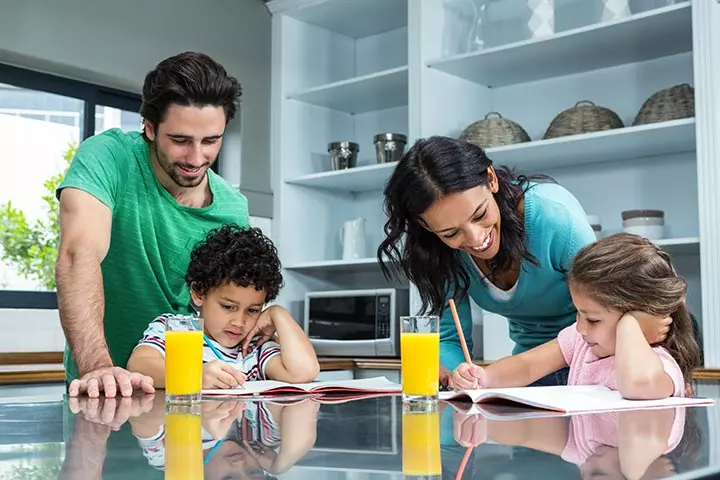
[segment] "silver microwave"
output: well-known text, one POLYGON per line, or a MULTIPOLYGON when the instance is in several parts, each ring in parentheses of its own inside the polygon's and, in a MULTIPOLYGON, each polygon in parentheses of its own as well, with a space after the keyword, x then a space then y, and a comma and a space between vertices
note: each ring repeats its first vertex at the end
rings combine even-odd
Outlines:
POLYGON ((385 288, 383 289, 363 289, 307 292, 305 296, 304 315, 304 330, 319 356, 372 357, 378 356, 389 357, 400 357, 399 334, 399 317, 409 313, 409 289, 385 288))

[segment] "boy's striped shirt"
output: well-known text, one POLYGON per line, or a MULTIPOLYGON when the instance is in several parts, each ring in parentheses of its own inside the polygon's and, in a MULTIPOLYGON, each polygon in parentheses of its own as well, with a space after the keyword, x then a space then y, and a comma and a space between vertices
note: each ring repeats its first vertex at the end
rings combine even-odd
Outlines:
MULTIPOLYGON (((250 342, 251 352, 246 357, 242 357, 241 344, 233 348, 226 348, 206 335, 203 344, 203 362, 207 363, 219 359, 234 365, 245 375, 247 381, 266 380, 265 369, 268 362, 271 358, 280 353, 280 347, 277 342, 269 341, 260 346, 260 348, 255 348, 257 337, 250 342), (220 359, 210 347, 207 342, 211 342, 213 347, 217 350, 221 357, 220 359)), ((157 317, 149 324, 137 346, 152 346, 165 355, 165 340, 166 320, 174 314, 167 313, 157 317)))

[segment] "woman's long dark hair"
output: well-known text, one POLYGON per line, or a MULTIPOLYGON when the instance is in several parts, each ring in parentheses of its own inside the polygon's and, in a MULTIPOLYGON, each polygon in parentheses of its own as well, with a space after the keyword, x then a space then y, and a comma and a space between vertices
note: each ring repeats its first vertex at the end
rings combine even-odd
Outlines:
MULTIPOLYGON (((422 225, 420 217, 436 201, 445 196, 465 191, 478 186, 489 186, 489 168, 493 163, 481 148, 473 144, 447 137, 434 136, 417 141, 399 162, 384 191, 387 220, 384 227, 386 237, 377 250, 378 261, 386 278, 405 276, 418 287, 423 311, 439 314, 444 310, 447 295, 454 291, 455 300, 461 300, 468 294, 469 276, 464 267, 461 251, 449 247, 422 225)), ((491 279, 509 270, 517 260, 523 259, 538 264, 525 245, 524 219, 518 212, 518 206, 529 186, 529 180, 536 179, 552 180, 547 177, 529 177, 518 175, 510 168, 500 167, 495 169, 499 184, 498 192, 494 194, 501 216, 501 239, 499 252, 488 264, 491 279)))

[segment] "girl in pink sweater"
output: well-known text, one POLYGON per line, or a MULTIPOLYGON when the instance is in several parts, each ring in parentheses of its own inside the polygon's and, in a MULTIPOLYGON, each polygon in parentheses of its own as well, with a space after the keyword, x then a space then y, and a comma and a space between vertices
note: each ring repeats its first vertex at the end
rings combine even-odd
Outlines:
POLYGON ((686 306, 686 283, 676 272, 667 253, 646 239, 631 234, 618 234, 600 240, 581 249, 574 260, 569 277, 570 294, 577 311, 577 321, 559 333, 556 339, 521 354, 504 358, 485 368, 463 363, 453 372, 452 385, 457 390, 477 388, 525 386, 563 367, 570 366, 568 385, 603 385, 620 392, 623 397, 630 399, 654 399, 684 395, 691 380, 692 370, 700 364, 700 351, 694 335, 692 320, 686 306), (660 338, 648 342, 643 327, 658 318, 667 318, 667 329, 660 338))

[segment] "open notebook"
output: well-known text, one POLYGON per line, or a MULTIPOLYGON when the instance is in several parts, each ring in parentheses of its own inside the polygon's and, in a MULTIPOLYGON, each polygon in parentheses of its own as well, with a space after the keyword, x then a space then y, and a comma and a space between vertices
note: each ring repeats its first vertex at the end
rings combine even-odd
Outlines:
POLYGON ((476 404, 489 403, 511 404, 564 413, 589 413, 635 409, 661 408, 690 405, 710 405, 715 403, 712 399, 672 397, 658 400, 625 400, 618 391, 613 391, 603 386, 593 385, 591 386, 555 386, 482 389, 440 393, 440 400, 450 400, 471 401, 476 404))
POLYGON ((396 394, 401 393, 401 385, 390 381, 385 377, 373 377, 375 378, 336 381, 314 382, 302 384, 293 384, 277 381, 256 381, 248 382, 241 387, 230 389, 208 389, 201 391, 204 397, 222 396, 227 397, 250 396, 269 396, 310 394, 321 395, 337 395, 348 396, 355 395, 362 397, 373 394, 396 394))

